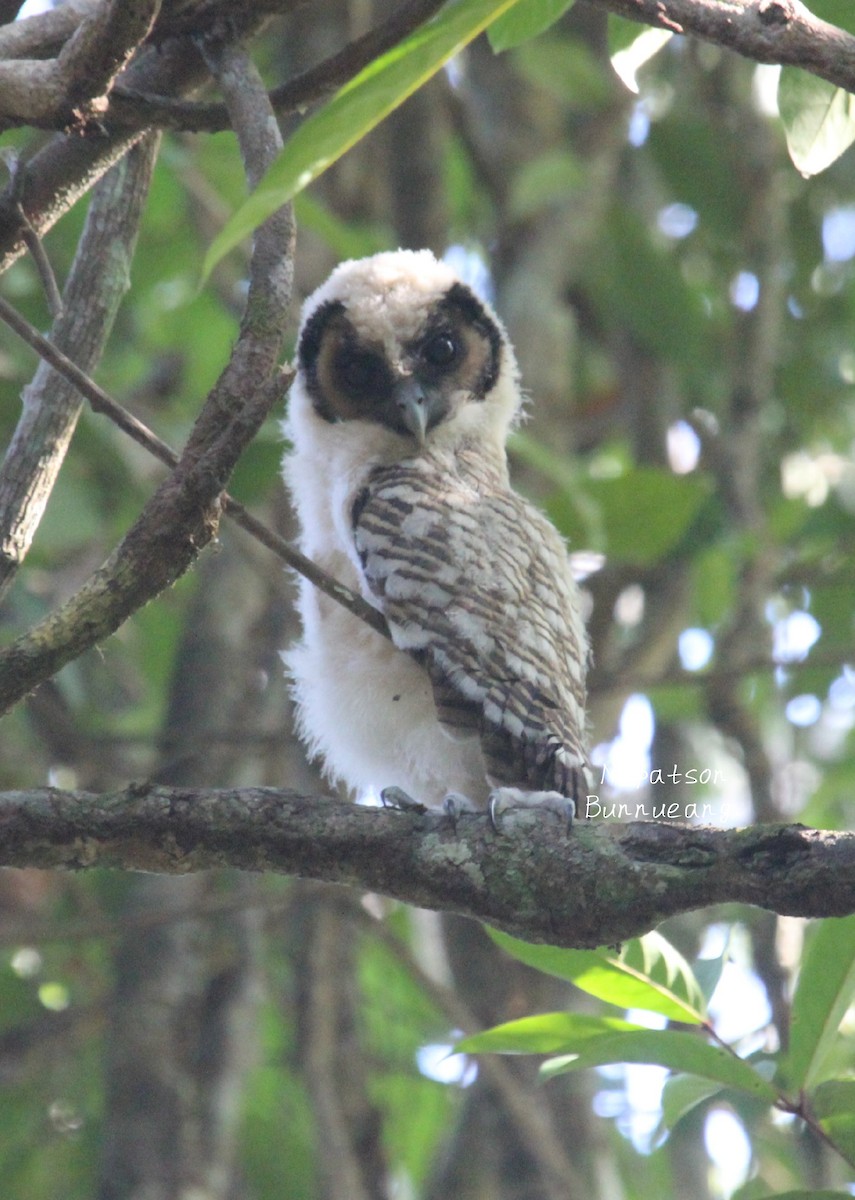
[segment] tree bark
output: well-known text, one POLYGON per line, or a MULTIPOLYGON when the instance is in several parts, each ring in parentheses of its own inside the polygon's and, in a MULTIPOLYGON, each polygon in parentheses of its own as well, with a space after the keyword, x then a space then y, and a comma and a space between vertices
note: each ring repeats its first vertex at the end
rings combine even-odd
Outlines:
POLYGON ((219 867, 285 873, 372 890, 415 905, 474 917, 531 941, 578 947, 612 944, 646 932, 671 915, 718 903, 743 902, 784 914, 809 917, 840 916, 855 912, 855 834, 813 830, 797 825, 763 825, 740 829, 719 829, 655 821, 579 823, 569 830, 556 815, 528 810, 507 814, 498 832, 484 815, 465 815, 455 823, 439 813, 405 814, 269 788, 202 790, 142 785, 103 795, 54 789, 0 793, 0 866, 78 869, 100 867, 179 874, 219 867))

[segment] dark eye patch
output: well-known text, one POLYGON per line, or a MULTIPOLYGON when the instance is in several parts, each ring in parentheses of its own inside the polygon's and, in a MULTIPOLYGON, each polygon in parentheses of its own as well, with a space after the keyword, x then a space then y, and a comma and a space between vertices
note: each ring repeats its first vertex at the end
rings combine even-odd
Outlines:
POLYGON ((472 335, 476 336, 482 343, 483 353, 477 376, 471 384, 473 394, 481 400, 494 387, 499 375, 502 353, 502 335, 494 320, 474 294, 466 285, 459 282, 451 286, 440 303, 440 310, 444 313, 446 321, 451 321, 461 337, 463 357, 471 353, 472 335))
POLYGON ((376 397, 389 389, 390 384, 388 369, 384 361, 378 354, 345 341, 339 347, 335 355, 333 367, 337 381, 342 388, 356 399, 376 397))

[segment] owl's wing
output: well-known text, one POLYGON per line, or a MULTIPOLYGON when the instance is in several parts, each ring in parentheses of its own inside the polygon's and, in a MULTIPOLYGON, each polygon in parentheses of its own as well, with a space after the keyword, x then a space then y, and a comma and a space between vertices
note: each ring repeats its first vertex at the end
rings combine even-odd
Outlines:
POLYGON ((352 507, 354 537, 365 578, 389 623, 394 643, 423 662, 431 679, 439 719, 451 736, 479 735, 491 784, 556 791, 571 798, 577 794, 586 762, 584 748, 584 685, 587 645, 565 547, 551 524, 517 495, 505 489, 475 490, 463 481, 402 466, 379 469, 352 507))

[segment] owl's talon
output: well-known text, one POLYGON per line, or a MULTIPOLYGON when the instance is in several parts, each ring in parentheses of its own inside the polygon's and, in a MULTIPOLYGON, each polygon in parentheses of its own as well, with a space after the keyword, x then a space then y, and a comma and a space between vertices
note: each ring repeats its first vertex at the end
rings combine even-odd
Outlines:
POLYGON ((424 814, 427 810, 426 806, 412 797, 404 790, 396 786, 391 786, 381 790, 380 798, 384 808, 392 808, 404 812, 416 814, 424 814))
POLYGON ((458 819, 464 813, 470 813, 478 811, 477 807, 468 797, 461 793, 451 792, 444 797, 442 804, 443 811, 452 821, 456 825, 458 819))
POLYGON ((505 811, 516 809, 545 809, 554 813, 565 821, 568 829, 572 827, 576 812, 576 807, 574 801, 560 793, 552 791, 527 791, 516 788, 506 787, 495 789, 489 796, 488 808, 491 825, 496 833, 502 832, 500 818, 505 811))

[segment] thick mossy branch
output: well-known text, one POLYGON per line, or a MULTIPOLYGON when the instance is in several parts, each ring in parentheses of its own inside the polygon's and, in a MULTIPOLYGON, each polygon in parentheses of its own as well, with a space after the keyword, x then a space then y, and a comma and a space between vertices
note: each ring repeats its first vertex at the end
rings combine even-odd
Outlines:
POLYGON ((552 813, 524 811, 507 815, 500 833, 493 830, 486 815, 466 815, 455 823, 439 813, 419 815, 360 807, 325 798, 266 788, 208 791, 140 785, 107 796, 50 789, 0 794, 0 866, 77 869, 99 867, 178 874, 221 867, 284 873, 372 890, 415 905, 472 916, 529 940, 568 946, 608 945, 645 932, 671 915, 722 902, 746 902, 783 914, 811 917, 838 916, 855 912, 855 835, 778 824, 727 830, 659 823, 577 823, 570 831, 552 813))

